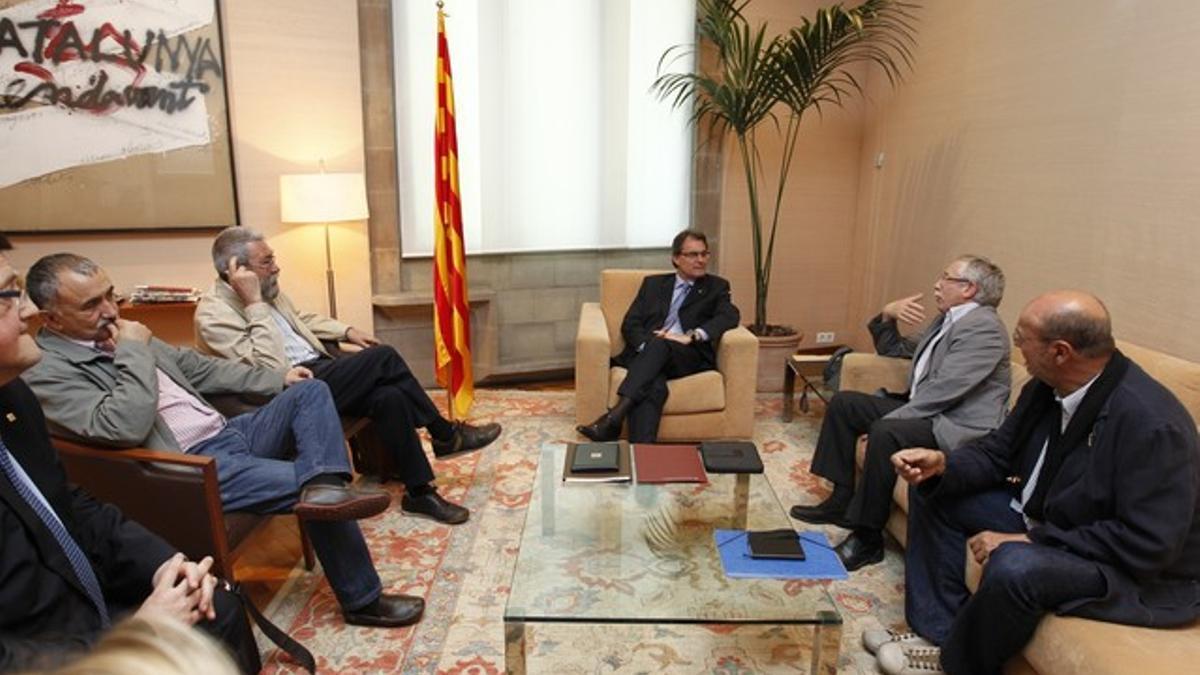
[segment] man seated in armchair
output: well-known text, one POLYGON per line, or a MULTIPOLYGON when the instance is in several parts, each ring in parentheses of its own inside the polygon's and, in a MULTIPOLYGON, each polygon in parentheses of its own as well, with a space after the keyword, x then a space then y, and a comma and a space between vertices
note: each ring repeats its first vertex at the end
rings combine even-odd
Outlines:
POLYGON ((1046 612, 1156 628, 1191 623, 1200 613, 1200 447, 1195 422, 1173 394, 1115 348, 1108 311, 1096 297, 1079 291, 1056 291, 1037 297, 1022 310, 1013 337, 1033 379, 1025 386, 1011 414, 997 431, 949 452, 922 448, 904 449, 892 457, 896 472, 911 484, 906 569, 906 618, 915 634, 864 634, 885 673, 938 673, 992 675, 1028 643, 1046 612), (964 546, 984 568, 978 591, 970 596, 964 578, 964 546))
POLYGON ((707 273, 709 255, 706 236, 699 231, 683 230, 672 241, 672 261, 677 273, 647 276, 623 320, 621 329, 625 342, 625 350, 613 360, 615 364, 626 368, 628 373, 618 390, 618 403, 590 424, 577 427, 579 432, 593 441, 611 441, 619 437, 623 423, 628 416, 630 443, 652 443, 656 440, 663 409, 668 396, 667 380, 716 369, 717 348, 723 334, 738 325, 740 314, 731 301, 729 281, 707 273))
POLYGON ((36 337, 44 359, 22 375, 37 396, 50 423, 64 434, 101 446, 146 448, 214 457, 221 499, 226 511, 246 510, 264 513, 295 512, 302 520, 348 623, 385 626, 407 625, 419 620, 425 605, 420 597, 384 593, 356 519, 377 515, 391 503, 387 492, 350 487, 351 474, 339 418, 327 387, 304 368, 281 371, 252 367, 205 356, 158 341, 143 324, 121 319, 110 279, 101 267, 85 257, 64 253, 42 257, 27 273, 29 297, 41 308, 45 324, 36 337), (202 396, 226 393, 274 395, 270 402, 252 413, 225 419, 202 396))
POLYGON ((393 451, 406 491, 400 503, 404 511, 454 525, 469 520, 469 510, 442 498, 434 484, 434 473, 415 429, 422 426, 429 432, 435 457, 445 458, 482 448, 500 436, 501 426, 493 423, 476 426, 463 422, 452 423, 443 417, 397 350, 342 322, 310 312, 299 312, 279 286, 280 267, 270 246, 259 233, 244 227, 230 227, 221 232, 213 242, 212 257, 218 276, 211 290, 201 298, 194 316, 198 347, 203 352, 254 366, 281 370, 302 365, 329 386, 339 413, 370 418, 383 442, 393 451), (333 358, 321 341, 347 341, 365 349, 333 358))
POLYGON ((850 391, 838 392, 830 402, 819 435, 810 471, 833 482, 833 492, 822 504, 793 506, 791 516, 809 523, 832 523, 853 530, 835 549, 848 571, 883 561, 883 529, 889 517, 896 478, 889 460, 893 453, 905 447, 937 447, 946 450, 991 431, 1002 422, 1011 387, 1010 349, 1007 332, 996 311, 1004 292, 1004 273, 988 259, 966 254, 948 263, 933 286, 934 299, 939 315, 918 337, 908 339, 899 333, 897 321, 915 325, 925 319, 920 294, 890 302, 868 325, 880 355, 913 359, 907 393, 885 397, 850 391), (856 440, 865 432, 868 436, 864 466, 856 488, 855 477, 856 440))

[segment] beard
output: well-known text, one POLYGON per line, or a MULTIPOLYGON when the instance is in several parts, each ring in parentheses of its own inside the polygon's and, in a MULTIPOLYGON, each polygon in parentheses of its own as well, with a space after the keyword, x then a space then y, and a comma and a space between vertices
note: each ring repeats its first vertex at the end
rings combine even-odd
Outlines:
POLYGON ((265 279, 260 282, 261 294, 264 300, 271 301, 275 300, 279 293, 278 275, 273 275, 265 279))

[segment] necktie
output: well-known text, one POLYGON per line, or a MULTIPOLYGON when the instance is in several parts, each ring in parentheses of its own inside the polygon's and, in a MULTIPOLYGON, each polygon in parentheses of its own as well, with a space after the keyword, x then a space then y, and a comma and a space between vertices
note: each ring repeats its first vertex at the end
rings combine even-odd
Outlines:
POLYGON ((33 486, 18 473, 13 460, 6 445, 0 439, 0 468, 11 483, 16 491, 39 517, 61 547, 77 577, 97 609, 104 627, 109 626, 109 618, 99 583, 85 553, 79 547, 64 526, 47 505, 34 491, 33 486))
POLYGON ((670 305, 666 320, 663 327, 665 331, 678 333, 682 332, 678 314, 680 308, 692 288, 692 284, 681 282, 682 290, 677 286, 670 305))

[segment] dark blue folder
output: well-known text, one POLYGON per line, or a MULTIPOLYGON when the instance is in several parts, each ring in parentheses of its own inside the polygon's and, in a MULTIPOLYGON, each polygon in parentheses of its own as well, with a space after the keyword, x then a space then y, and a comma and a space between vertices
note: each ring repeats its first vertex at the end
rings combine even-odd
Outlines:
POLYGON ((819 531, 807 531, 798 533, 801 545, 806 555, 806 560, 797 560, 754 558, 750 556, 746 530, 734 530, 716 529, 713 534, 726 576, 735 578, 844 579, 848 577, 847 572, 823 533, 819 531))

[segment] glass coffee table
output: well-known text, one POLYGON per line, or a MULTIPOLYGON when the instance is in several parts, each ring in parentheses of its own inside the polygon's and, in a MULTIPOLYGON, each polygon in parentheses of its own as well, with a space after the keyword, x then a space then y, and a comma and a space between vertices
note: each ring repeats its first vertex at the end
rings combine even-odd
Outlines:
POLYGON ((812 584, 785 594, 786 579, 726 578, 714 542, 714 529, 771 529, 793 527, 763 474, 709 474, 709 484, 583 484, 562 482, 567 445, 560 443, 542 447, 504 617, 506 670, 511 673, 525 673, 526 630, 534 624, 645 624, 776 625, 790 628, 798 639, 811 636, 810 673, 836 673, 842 619, 823 584, 812 584))

